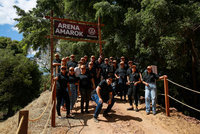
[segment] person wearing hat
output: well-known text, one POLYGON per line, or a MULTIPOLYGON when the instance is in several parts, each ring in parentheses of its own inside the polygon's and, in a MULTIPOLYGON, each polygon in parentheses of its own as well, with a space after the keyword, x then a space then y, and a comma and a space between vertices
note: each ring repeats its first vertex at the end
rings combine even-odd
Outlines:
POLYGON ((115 76, 118 81, 118 86, 119 84, 118 89, 119 93, 120 91, 120 97, 122 101, 122 96, 124 96, 124 101, 126 101, 126 92, 127 94, 126 87, 126 71, 124 67, 124 62, 120 62, 120 66, 115 72, 115 76))
POLYGON ((56 53, 55 55, 55 59, 53 61, 54 71, 54 75, 55 77, 57 73, 60 73, 61 59, 59 58, 59 54, 56 53), (56 71, 56 69, 57 69, 57 70, 56 71))
POLYGON ((93 90, 92 95, 91 97, 93 101, 97 104, 93 118, 95 122, 98 122, 98 118, 97 120, 99 114, 100 114, 103 104, 104 103, 108 103, 107 109, 103 112, 103 116, 105 117, 109 117, 108 112, 110 112, 110 111, 113 106, 115 101, 114 100, 112 93, 113 90, 112 89, 111 82, 112 84, 112 78, 113 77, 109 76, 108 77, 100 82, 96 89, 97 90, 93 90))
POLYGON ((56 80, 56 90, 57 106, 56 106, 58 117, 59 119, 63 117, 61 117, 60 108, 62 99, 64 99, 64 100, 66 104, 67 111, 66 116, 66 118, 74 118, 70 116, 70 102, 69 95, 71 92, 70 91, 69 85, 68 81, 69 83, 69 78, 66 72, 66 68, 65 66, 61 66, 61 72, 56 75, 58 76, 53 79, 56 80), (67 89, 66 91, 67 88, 68 86, 69 93, 68 95, 67 89))
POLYGON ((152 99, 152 110, 154 116, 156 113, 156 105, 157 93, 156 80, 161 79, 165 78, 163 77, 165 76, 160 76, 152 72, 152 66, 148 66, 147 69, 147 73, 145 73, 145 75, 143 77, 142 83, 145 84, 145 97, 146 113, 147 115, 150 114, 150 102, 152 99))
POLYGON ((129 110, 134 110, 133 104, 132 103, 133 99, 131 98, 134 98, 135 102, 135 111, 138 112, 138 92, 139 88, 138 84, 141 83, 140 75, 139 74, 136 70, 136 65, 132 65, 131 69, 132 69, 131 73, 128 75, 127 76, 127 84, 131 86, 129 87, 128 92, 128 98, 130 106, 131 107, 126 109, 129 110))
POLYGON ((75 68, 77 66, 77 62, 75 60, 75 55, 72 54, 71 56, 71 60, 67 63, 67 66, 68 68, 73 67, 75 68))

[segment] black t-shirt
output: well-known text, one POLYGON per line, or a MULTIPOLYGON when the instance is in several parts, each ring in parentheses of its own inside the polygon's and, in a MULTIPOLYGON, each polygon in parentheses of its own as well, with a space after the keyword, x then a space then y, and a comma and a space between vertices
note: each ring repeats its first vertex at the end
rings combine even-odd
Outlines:
POLYGON ((101 75, 102 75, 104 79, 106 79, 110 71, 110 65, 108 64, 103 64, 105 63, 101 64, 101 75))
POLYGON ((125 78, 126 74, 126 70, 122 68, 118 68, 115 72, 115 74, 116 74, 121 77, 124 78, 125 78))
MULTIPOLYGON (((61 65, 61 59, 55 59, 54 58, 53 63, 60 63, 61 65)), ((60 73, 60 67, 62 66, 58 66, 58 73, 60 73)), ((54 70, 56 68, 54 65, 54 70)))
POLYGON ((62 73, 58 73, 57 75, 58 79, 56 83, 56 87, 57 91, 56 89, 57 92, 62 92, 66 91, 68 80, 69 82, 69 78, 66 72, 64 76, 62 73))
MULTIPOLYGON (((102 89, 100 89, 100 94, 103 101, 106 102, 109 100, 109 93, 113 91, 112 88, 112 86, 107 84, 106 80, 102 80, 99 84, 98 86, 102 89)), ((94 89, 93 94, 96 93, 96 89, 95 91, 94 89)))
POLYGON ((74 84, 78 82, 79 78, 78 78, 74 75, 69 75, 69 82, 70 84, 74 84))
POLYGON ((77 77, 79 77, 79 80, 80 88, 86 89, 87 88, 91 88, 91 76, 89 74, 85 73, 86 74, 81 74, 77 77))
POLYGON ((99 64, 98 60, 95 61, 96 67, 98 69, 102 68, 101 67, 102 62, 100 63, 99 64))
MULTIPOLYGON (((125 62, 124 64, 124 69, 127 70, 128 68, 128 66, 125 62)), ((120 68, 120 63, 118 63, 118 68, 120 68)))
POLYGON ((68 68, 73 67, 75 68, 77 66, 77 62, 75 61, 69 61, 68 63, 67 61, 67 66, 68 68))
POLYGON ((135 72, 136 73, 131 73, 129 74, 129 78, 130 82, 135 82, 139 81, 140 76, 139 73, 135 72))
POLYGON ((88 67, 87 66, 86 70, 86 74, 90 74, 89 75, 91 78, 95 78, 96 76, 96 72, 95 68, 92 68, 90 71, 88 67))
POLYGON ((132 72, 132 68, 128 68, 127 71, 127 76, 129 76, 132 72))
POLYGON ((152 72, 149 74, 150 73, 145 73, 143 79, 145 82, 149 83, 153 83, 157 80, 159 79, 159 75, 156 74, 152 72))

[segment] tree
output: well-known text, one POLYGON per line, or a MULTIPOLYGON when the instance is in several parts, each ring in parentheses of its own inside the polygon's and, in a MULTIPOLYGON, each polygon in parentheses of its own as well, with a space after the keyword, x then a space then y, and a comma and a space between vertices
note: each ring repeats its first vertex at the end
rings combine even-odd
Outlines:
MULTIPOLYGON (((23 54, 18 53, 19 51, 15 49, 13 51, 13 48, 17 48, 16 45, 13 45, 11 40, 7 39, 4 39, 5 43, 1 42, 1 44, 6 44, 8 46, 3 48, 5 49, 0 48, 0 111, 4 111, 2 112, 5 113, 5 117, 8 117, 12 115, 18 110, 26 105, 34 99, 32 98, 38 97, 39 93, 40 93, 41 73, 38 68, 38 66, 36 62, 32 61, 24 56, 23 54), (9 46, 12 46, 11 49, 9 46), (6 41, 9 40, 9 42, 6 41)), ((16 43, 16 41, 13 42, 16 43)))

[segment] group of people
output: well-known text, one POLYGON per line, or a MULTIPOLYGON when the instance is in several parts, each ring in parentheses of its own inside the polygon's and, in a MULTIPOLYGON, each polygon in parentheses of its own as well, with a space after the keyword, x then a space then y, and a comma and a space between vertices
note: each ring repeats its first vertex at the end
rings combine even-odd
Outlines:
POLYGON ((148 66, 144 75, 141 74, 133 63, 130 59, 127 64, 123 55, 118 63, 113 57, 108 58, 104 58, 100 57, 96 60, 94 55, 92 55, 89 60, 86 55, 80 59, 77 63, 73 54, 69 57, 64 58, 60 59, 58 54, 55 54, 55 58, 53 62, 53 66, 55 67, 54 73, 56 82, 56 90, 57 104, 56 108, 57 110, 58 118, 61 118, 60 107, 63 111, 63 107, 65 106, 67 113, 66 118, 73 118, 70 114, 70 110, 72 110, 74 106, 79 95, 81 95, 81 114, 89 113, 88 106, 89 108, 89 100, 91 99, 97 104, 95 112, 93 118, 95 122, 98 122, 98 116, 101 110, 104 103, 108 103, 108 108, 104 111, 103 116, 109 116, 108 113, 114 105, 115 101, 114 97, 117 95, 120 96, 121 101, 125 101, 128 93, 128 99, 130 106, 127 110, 134 110, 138 112, 139 86, 142 82, 145 86, 145 96, 146 110, 147 116, 150 112, 150 100, 152 100, 152 109, 154 116, 156 113, 156 80, 164 78, 162 76, 160 77, 156 74, 152 72, 152 66, 148 66), (134 108, 133 101, 136 103, 134 108))

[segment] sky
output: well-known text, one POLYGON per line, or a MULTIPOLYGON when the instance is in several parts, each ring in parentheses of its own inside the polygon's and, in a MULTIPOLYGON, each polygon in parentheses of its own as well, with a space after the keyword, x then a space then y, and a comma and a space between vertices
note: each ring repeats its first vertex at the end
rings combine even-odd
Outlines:
POLYGON ((18 40, 18 41, 22 40, 23 36, 21 32, 19 35, 18 29, 14 26, 18 23, 14 20, 14 18, 18 18, 16 11, 13 7, 15 5, 19 7, 27 12, 27 11, 32 9, 32 8, 36 7, 36 0, 0 0, 0 36, 8 37, 12 39, 13 40, 18 40))

